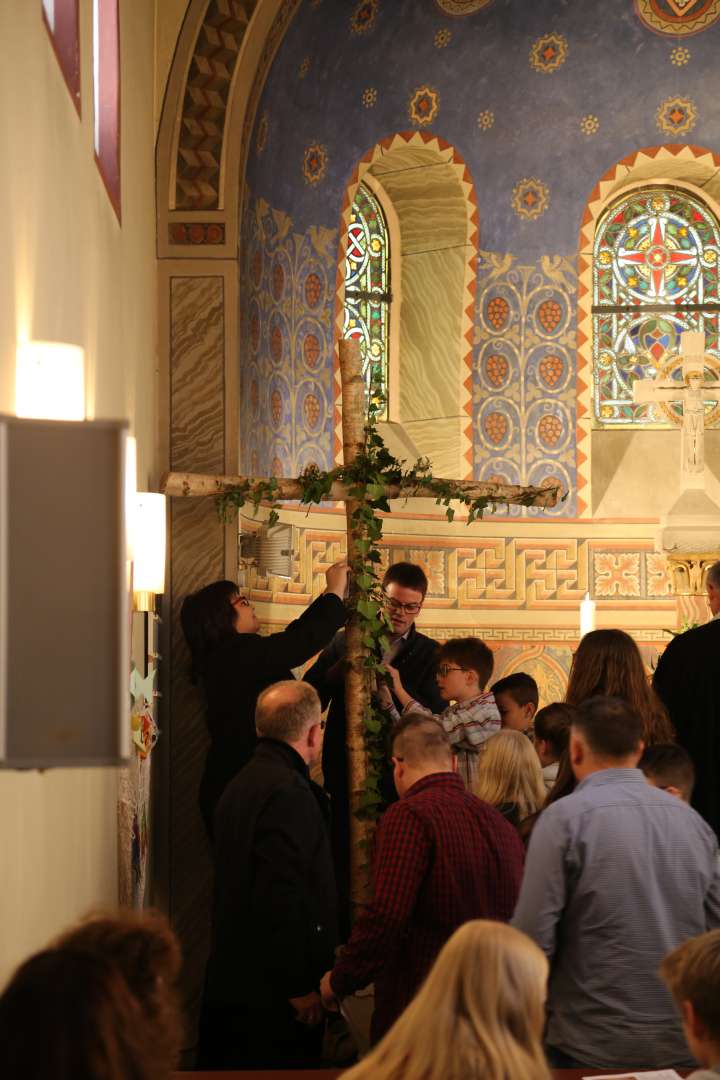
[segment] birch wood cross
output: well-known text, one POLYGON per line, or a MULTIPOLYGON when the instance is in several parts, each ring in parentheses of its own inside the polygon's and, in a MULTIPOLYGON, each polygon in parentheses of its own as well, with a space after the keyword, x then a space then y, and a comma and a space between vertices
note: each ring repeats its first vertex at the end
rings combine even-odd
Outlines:
MULTIPOLYGON (((364 718, 370 705, 372 673, 364 663, 367 650, 363 644, 358 614, 353 613, 347 623, 345 694, 347 730, 348 771, 350 788, 351 822, 352 897, 355 910, 366 901, 368 883, 367 854, 371 837, 371 825, 359 817, 357 813, 367 774, 367 757, 364 742, 364 718)), ((485 499, 492 503, 550 507, 555 506, 561 493, 557 484, 540 487, 527 487, 492 482, 437 480, 423 482, 422 478, 409 483, 387 483, 384 496, 389 499, 427 497, 438 498, 438 484, 443 486, 445 494, 463 499, 485 499)), ((343 453, 344 466, 348 467, 364 452, 366 431, 366 383, 362 374, 360 344, 358 340, 342 340, 339 347, 341 382, 343 453)), ((267 484, 267 480, 242 476, 169 473, 163 478, 162 489, 167 495, 178 497, 220 496, 235 491, 252 492, 253 486, 267 484)), ((351 488, 341 480, 336 480, 322 497, 327 501, 345 502, 347 525, 347 558, 351 566, 362 562, 359 530, 353 522, 353 512, 358 503, 356 486, 351 488)), ((302 479, 278 478, 274 481, 273 496, 274 501, 296 501, 302 499, 304 491, 302 479)))

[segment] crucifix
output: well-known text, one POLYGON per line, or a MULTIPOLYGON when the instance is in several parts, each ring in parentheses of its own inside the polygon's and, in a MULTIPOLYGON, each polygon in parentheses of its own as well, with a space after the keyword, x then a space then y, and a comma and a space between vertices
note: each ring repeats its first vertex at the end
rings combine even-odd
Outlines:
MULTIPOLYGON (((686 331, 681 334, 680 352, 682 359, 683 382, 679 382, 659 375, 654 379, 637 379, 633 385, 633 399, 636 403, 681 402, 683 409, 681 451, 681 484, 683 489, 704 487, 705 460, 704 455, 705 401, 720 401, 720 382, 705 381, 705 336, 703 332, 686 331)), ((716 364, 716 357, 710 357, 711 361, 716 364)))
MULTIPOLYGON (((363 721, 369 708, 372 690, 370 670, 362 662, 368 651, 363 643, 357 614, 352 613, 346 629, 346 655, 345 698, 346 702, 348 769, 350 787, 352 882, 353 901, 356 906, 365 902, 367 887, 367 863, 366 850, 370 837, 368 822, 361 820, 357 813, 367 771, 363 721)), ((357 339, 340 341, 341 404, 344 466, 349 467, 365 449, 367 384, 363 377, 360 343, 357 339)), ((556 505, 561 491, 557 483, 534 487, 475 481, 439 481, 435 478, 435 485, 442 484, 451 497, 483 498, 494 504, 515 504, 550 507, 556 505)), ((240 489, 246 491, 268 481, 240 476, 169 473, 164 478, 161 486, 165 494, 177 497, 217 496, 240 489)), ((347 526, 347 558, 352 568, 363 564, 362 538, 353 520, 353 512, 363 498, 378 496, 358 493, 357 488, 337 479, 322 497, 328 501, 345 502, 347 526)), ((437 488, 424 482, 401 483, 386 483, 384 494, 387 499, 428 497, 437 498, 437 488)), ((276 478, 273 483, 273 498, 277 501, 294 501, 302 499, 303 489, 301 479, 276 478)))

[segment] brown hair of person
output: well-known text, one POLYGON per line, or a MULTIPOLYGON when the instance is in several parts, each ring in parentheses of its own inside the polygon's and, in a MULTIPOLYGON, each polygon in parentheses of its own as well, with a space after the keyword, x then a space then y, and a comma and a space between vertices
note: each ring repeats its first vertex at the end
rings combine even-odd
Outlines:
POLYGON ((660 974, 677 1003, 688 1001, 692 1004, 695 1014, 707 1029, 708 1036, 714 1041, 720 1041, 720 930, 716 929, 693 938, 679 945, 662 960, 660 967, 660 974))
POLYGON ((674 732, 666 711, 649 683, 640 652, 634 640, 626 632, 615 629, 602 629, 586 633, 579 643, 573 658, 566 695, 566 703, 578 706, 590 698, 599 696, 622 698, 642 719, 645 745, 674 742, 674 732))
POLYGON ((494 659, 491 649, 480 638, 474 637, 452 638, 442 645, 438 653, 438 662, 449 661, 453 662, 463 669, 476 672, 481 689, 485 687, 492 673, 494 663, 494 659))
POLYGON ((576 714, 576 708, 564 702, 554 702, 539 710, 535 715, 533 723, 535 738, 548 743, 554 755, 559 759, 563 751, 569 746, 569 734, 570 726, 576 714))
POLYGON ((569 756, 569 746, 560 754, 558 772, 554 784, 548 793, 544 804, 543 809, 562 798, 572 793, 576 787, 577 781, 571 767, 569 756))
POLYGON ((533 677, 525 672, 515 672, 496 681, 491 688, 493 694, 507 693, 517 705, 522 706, 532 704, 537 707, 539 700, 539 692, 537 684, 533 677))
POLYGON ((0 1075, 6 1080, 156 1080, 169 1076, 174 1063, 162 1059, 158 1051, 153 1027, 143 1015, 142 1008, 119 968, 110 957, 81 948, 62 946, 45 950, 30 958, 18 968, 0 998, 0 1075))
POLYGON ((428 588, 428 579, 421 566, 408 562, 403 561, 392 564, 386 571, 382 580, 382 588, 385 589, 390 583, 421 593, 424 601, 428 588))
MULTIPOLYGON (((82 949, 92 954, 106 957, 117 966, 141 1008, 144 1020, 152 1032, 152 1048, 148 1051, 159 1067, 166 1061, 169 1069, 178 1061, 182 1039, 179 1005, 174 987, 182 965, 179 943, 165 916, 158 912, 148 911, 142 913, 125 910, 111 914, 93 914, 58 939, 55 948, 82 949)), ((156 1071, 155 1076, 167 1075, 161 1071, 156 1071)))
POLYGON ((691 757, 684 748, 674 743, 668 744, 656 744, 645 749, 638 763, 638 768, 660 788, 676 787, 685 801, 690 802, 695 781, 695 770, 691 757))

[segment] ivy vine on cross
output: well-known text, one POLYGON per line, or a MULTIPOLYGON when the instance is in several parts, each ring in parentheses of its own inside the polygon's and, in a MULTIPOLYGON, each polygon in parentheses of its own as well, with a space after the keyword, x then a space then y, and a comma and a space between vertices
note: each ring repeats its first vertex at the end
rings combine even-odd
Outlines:
POLYGON ((383 808, 379 782, 387 751, 387 719, 372 699, 376 677, 384 675, 381 657, 389 645, 378 572, 383 521, 376 511, 391 512, 390 499, 431 497, 444 507, 449 521, 454 517, 453 501, 466 507, 468 524, 480 518, 487 506, 514 505, 553 507, 561 497, 559 485, 528 487, 490 482, 448 480, 432 476, 429 460, 421 459, 408 469, 388 451, 377 429, 377 420, 385 405, 379 373, 372 373, 369 392, 362 374, 360 343, 355 339, 339 342, 342 404, 343 465, 326 472, 312 466, 296 479, 168 473, 163 479, 162 491, 174 497, 215 496, 222 519, 226 521, 246 503, 271 506, 269 526, 275 523, 281 501, 297 501, 308 504, 330 501, 345 502, 347 527, 347 556, 351 571, 350 616, 346 632, 347 669, 345 679, 348 761, 352 830, 352 890, 354 907, 365 903, 367 891, 367 853, 372 826, 383 808))

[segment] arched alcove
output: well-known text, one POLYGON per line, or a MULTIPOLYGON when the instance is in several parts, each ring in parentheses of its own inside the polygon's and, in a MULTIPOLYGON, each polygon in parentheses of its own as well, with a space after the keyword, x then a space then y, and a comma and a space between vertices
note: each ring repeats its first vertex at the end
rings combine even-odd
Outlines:
POLYGON ((339 424, 340 392, 336 345, 341 333, 344 292, 343 273, 351 206, 360 182, 375 184, 385 209, 390 209, 393 279, 391 363, 391 412, 383 433, 400 457, 428 456, 437 475, 466 478, 472 471, 471 424, 472 329, 479 232, 475 190, 466 165, 458 151, 443 140, 424 132, 402 132, 378 143, 361 161, 346 188, 341 222, 335 309, 335 454, 340 451, 339 424))
MULTIPOLYGON (((697 195, 717 215, 720 195, 720 157, 709 150, 689 145, 668 145, 645 148, 630 155, 608 170, 595 187, 587 203, 581 224, 578 276, 577 403, 578 413, 578 489, 582 516, 616 517, 630 512, 645 517, 660 516, 672 501, 672 492, 679 482, 679 434, 676 430, 651 431, 637 429, 611 430, 597 426, 593 418, 592 299, 592 264, 595 233, 606 209, 627 193, 645 186, 675 185, 697 195)), ((720 432, 710 430, 706 438, 706 453, 709 470, 708 487, 716 500, 720 495, 720 432)))

